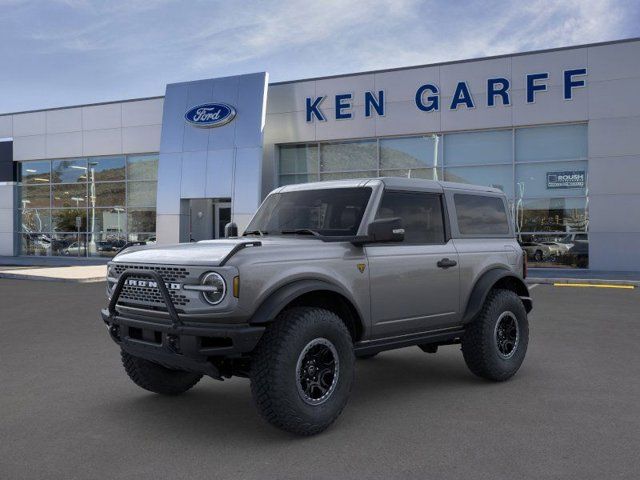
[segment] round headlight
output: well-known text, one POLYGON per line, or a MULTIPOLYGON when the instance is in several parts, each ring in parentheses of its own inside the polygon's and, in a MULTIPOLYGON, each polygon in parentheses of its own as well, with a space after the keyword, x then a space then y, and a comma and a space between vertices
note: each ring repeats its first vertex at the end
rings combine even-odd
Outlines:
POLYGON ((222 276, 214 272, 209 272, 202 278, 201 285, 208 288, 204 291, 202 291, 203 298, 211 305, 217 305, 223 300, 226 293, 226 286, 222 276))

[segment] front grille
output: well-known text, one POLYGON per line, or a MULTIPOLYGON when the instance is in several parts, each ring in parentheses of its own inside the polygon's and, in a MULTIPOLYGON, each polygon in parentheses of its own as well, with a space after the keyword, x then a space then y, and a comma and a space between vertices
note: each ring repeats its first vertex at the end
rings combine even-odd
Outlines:
POLYGON ((161 274, 165 282, 176 282, 185 279, 189 276, 189 272, 186 268, 182 267, 158 266, 130 265, 124 264, 114 264, 116 276, 120 276, 126 269, 147 270, 152 270, 161 274))
MULTIPOLYGON (((161 306, 165 306, 165 303, 161 293, 157 288, 133 286, 129 285, 124 285, 119 299, 120 301, 150 304, 157 304, 161 306)), ((185 306, 191 301, 187 297, 173 290, 169 290, 170 295, 173 302, 174 306, 185 306)))
MULTIPOLYGON (((131 305, 151 307, 156 310, 166 310, 166 306, 163 298, 158 288, 152 287, 146 287, 124 284, 122 290, 118 303, 131 305)), ((165 283, 175 282, 180 283, 189 277, 190 273, 186 268, 182 267, 125 264, 113 264, 114 272, 117 278, 126 270, 130 269, 141 270, 151 270, 159 273, 162 277, 165 283)), ((175 307, 179 310, 189 304, 190 300, 182 291, 169 289, 169 293, 175 307)), ((135 276, 129 277, 130 279, 143 280, 151 280, 151 278, 140 275, 140 277, 135 276)))

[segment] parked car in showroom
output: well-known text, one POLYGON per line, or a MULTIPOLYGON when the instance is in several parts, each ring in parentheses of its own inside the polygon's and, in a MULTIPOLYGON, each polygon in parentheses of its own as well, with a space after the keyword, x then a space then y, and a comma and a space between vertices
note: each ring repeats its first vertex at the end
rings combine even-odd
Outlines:
POLYGON ((525 259, 509 219, 507 197, 498 189, 444 182, 401 178, 379 178, 292 185, 278 188, 267 196, 241 237, 234 224, 227 225, 228 238, 165 246, 132 246, 119 253, 108 265, 107 285, 108 306, 100 312, 112 339, 119 347, 126 374, 141 388, 164 395, 182 394, 196 385, 204 375, 220 380, 234 376, 249 378, 255 404, 267 422, 300 436, 320 433, 336 420, 346 405, 354 380, 356 358, 370 358, 382 351, 412 346, 433 354, 442 346, 460 344, 464 360, 472 373, 489 381, 506 381, 518 371, 525 357, 529 336, 527 316, 533 305, 524 281, 525 259))
POLYGON ((541 262, 548 258, 552 256, 552 251, 549 245, 545 245, 544 243, 536 242, 523 242, 519 244, 528 256, 528 258, 536 262, 541 262))

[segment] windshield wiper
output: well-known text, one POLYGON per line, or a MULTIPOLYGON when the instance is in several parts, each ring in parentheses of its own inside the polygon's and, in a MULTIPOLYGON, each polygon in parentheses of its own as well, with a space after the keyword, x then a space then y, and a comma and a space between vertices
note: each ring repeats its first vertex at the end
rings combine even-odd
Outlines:
POLYGON ((300 229, 283 230, 279 233, 284 234, 293 234, 308 235, 312 235, 318 237, 322 237, 322 235, 316 231, 311 229, 306 228, 302 228, 300 229))
POLYGON ((255 235, 264 236, 268 234, 268 232, 259 230, 260 229, 256 229, 256 230, 245 231, 243 234, 243 236, 251 235, 255 235))

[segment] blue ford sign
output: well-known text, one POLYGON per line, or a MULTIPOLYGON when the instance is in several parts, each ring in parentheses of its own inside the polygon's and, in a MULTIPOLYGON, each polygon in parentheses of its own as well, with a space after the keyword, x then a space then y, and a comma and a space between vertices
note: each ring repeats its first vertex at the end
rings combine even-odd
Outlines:
POLYGON ((189 109, 185 114, 185 120, 192 125, 199 127, 204 127, 208 128, 219 127, 227 124, 235 118, 236 114, 235 108, 230 105, 223 103, 208 103, 195 106, 189 109))

